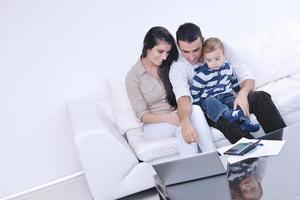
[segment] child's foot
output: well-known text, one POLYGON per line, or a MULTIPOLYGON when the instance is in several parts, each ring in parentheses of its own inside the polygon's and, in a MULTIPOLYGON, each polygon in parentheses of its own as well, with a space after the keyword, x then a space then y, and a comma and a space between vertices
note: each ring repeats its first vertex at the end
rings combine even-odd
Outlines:
POLYGON ((244 115, 242 110, 227 110, 223 112, 222 116, 227 120, 231 122, 234 122, 239 120, 241 116, 243 116, 244 115))
POLYGON ((240 126, 243 132, 257 132, 260 128, 259 124, 253 122, 249 120, 246 120, 242 121, 242 122, 240 126))

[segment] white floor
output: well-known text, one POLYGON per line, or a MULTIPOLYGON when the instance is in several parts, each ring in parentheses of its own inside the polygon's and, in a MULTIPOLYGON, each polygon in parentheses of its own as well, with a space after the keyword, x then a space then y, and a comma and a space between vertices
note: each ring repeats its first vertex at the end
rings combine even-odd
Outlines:
POLYGON ((84 174, 81 172, 79 172, 64 178, 47 183, 18 193, 1 198, 0 200, 92 200, 92 197, 87 185, 84 174))

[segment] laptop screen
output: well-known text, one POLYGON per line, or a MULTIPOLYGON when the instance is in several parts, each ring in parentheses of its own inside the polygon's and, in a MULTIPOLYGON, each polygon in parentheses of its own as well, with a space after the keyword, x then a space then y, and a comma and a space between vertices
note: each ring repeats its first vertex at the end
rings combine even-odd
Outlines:
POLYGON ((170 185, 175 184, 181 182, 189 181, 202 178, 218 175, 227 173, 218 155, 217 151, 213 152, 207 152, 198 154, 191 156, 180 158, 165 162, 155 164, 153 166, 156 171, 158 175, 164 183, 166 185, 170 185))

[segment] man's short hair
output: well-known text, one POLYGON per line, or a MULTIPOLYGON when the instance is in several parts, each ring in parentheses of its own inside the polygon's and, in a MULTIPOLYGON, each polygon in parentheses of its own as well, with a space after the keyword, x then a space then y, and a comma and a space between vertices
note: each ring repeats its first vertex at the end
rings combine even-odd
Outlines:
POLYGON ((192 23, 185 23, 181 25, 180 25, 176 33, 177 44, 180 41, 182 41, 190 43, 194 41, 200 37, 200 38, 203 42, 203 37, 200 29, 199 26, 196 25, 192 23))

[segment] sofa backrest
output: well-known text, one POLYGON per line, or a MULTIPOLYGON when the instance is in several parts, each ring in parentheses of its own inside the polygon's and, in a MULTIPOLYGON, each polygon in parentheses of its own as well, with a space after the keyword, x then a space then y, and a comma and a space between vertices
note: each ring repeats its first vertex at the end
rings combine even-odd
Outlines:
POLYGON ((135 114, 128 97, 127 94, 125 83, 125 75, 123 75, 112 77, 108 79, 107 80, 107 84, 106 84, 109 96, 109 98, 110 106, 112 110, 112 114, 114 121, 121 132, 123 134, 125 134, 128 130, 142 127, 143 124, 137 121, 135 114))
POLYGON ((231 44, 235 53, 238 53, 241 58, 248 65, 256 80, 256 87, 259 87, 265 84, 293 74, 300 70, 300 23, 298 19, 294 18, 269 27, 261 31, 255 32, 235 41, 231 44))

